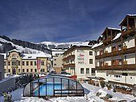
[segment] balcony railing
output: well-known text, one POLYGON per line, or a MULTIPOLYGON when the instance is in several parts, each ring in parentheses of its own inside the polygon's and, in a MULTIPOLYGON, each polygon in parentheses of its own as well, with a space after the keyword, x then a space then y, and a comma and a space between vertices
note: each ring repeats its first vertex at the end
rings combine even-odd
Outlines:
POLYGON ((70 55, 67 57, 63 58, 63 61, 65 61, 73 58, 74 60, 75 56, 76 55, 70 55))
POLYGON ((68 64, 64 64, 63 66, 64 68, 69 67, 75 67, 75 64, 74 63, 70 63, 68 64))
POLYGON ((109 44, 107 43, 111 42, 112 38, 110 35, 109 37, 103 40, 104 45, 105 44, 109 44))
POLYGON ((117 56, 123 54, 135 53, 136 49, 136 47, 128 48, 124 48, 126 47, 122 48, 122 50, 118 51, 113 51, 110 53, 105 53, 101 55, 96 56, 96 59, 99 59, 109 57, 117 56))
POLYGON ((124 37, 128 35, 134 34, 136 32, 136 28, 132 27, 134 28, 128 29, 126 31, 122 31, 122 37, 124 37))
POLYGON ((104 66, 96 67, 96 70, 136 70, 136 64, 124 64, 122 65, 118 65, 104 66))

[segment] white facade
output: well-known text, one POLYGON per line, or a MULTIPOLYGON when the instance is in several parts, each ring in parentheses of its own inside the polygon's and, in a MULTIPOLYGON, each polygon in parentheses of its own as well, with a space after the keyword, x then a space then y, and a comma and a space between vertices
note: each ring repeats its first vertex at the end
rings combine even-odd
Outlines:
POLYGON ((111 71, 106 70, 102 71, 96 71, 96 76, 98 77, 102 77, 106 79, 106 81, 119 82, 120 83, 131 84, 133 84, 131 85, 136 84, 136 71, 128 71, 130 72, 126 71, 111 71), (126 76, 121 74, 123 73, 128 73, 128 75, 126 76))
POLYGON ((64 61, 64 65, 71 65, 71 64, 74 66, 67 66, 66 71, 72 74, 73 75, 77 75, 77 78, 80 79, 86 79, 87 77, 94 76, 95 72, 94 70, 95 66, 95 55, 94 51, 91 50, 91 47, 83 48, 85 47, 78 47, 80 48, 76 47, 78 48, 75 47, 75 49, 65 55, 64 54, 64 58, 71 56, 75 56, 66 61, 64 61))
MULTIPOLYGON (((112 36, 113 37, 111 32, 115 32, 115 30, 114 30, 110 32, 110 29, 106 29, 103 34, 103 36, 104 40, 102 40, 103 44, 99 46, 93 48, 95 52, 96 58, 96 74, 97 77, 101 77, 105 78, 106 81, 110 81, 115 82, 126 84, 136 84, 136 47, 136 34, 133 33, 135 33, 136 25, 136 17, 134 18, 134 22, 132 22, 132 16, 130 23, 128 18, 125 18, 125 19, 121 25, 122 30, 121 33, 116 33, 113 39, 112 37, 110 41, 107 39, 112 36), (127 20, 129 21, 124 21, 127 20), (134 25, 135 23, 135 27, 134 25)), ((98 43, 97 45, 99 45, 98 43)))
MULTIPOLYGON (((96 76, 98 77, 102 77, 106 79, 107 81, 111 81, 116 82, 130 84, 136 84, 136 71, 119 71, 116 75, 115 73, 113 74, 110 73, 111 70, 98 70, 100 71, 96 71, 96 76), (127 73, 128 75, 126 76, 122 75, 122 73, 127 73), (129 74, 130 73, 132 74, 129 74)), ((103 62, 105 66, 106 62, 108 66, 111 66, 112 62, 112 60, 121 60, 122 58, 123 62, 126 61, 126 64, 130 65, 135 64, 136 64, 136 60, 135 58, 136 54, 134 53, 130 53, 128 54, 124 54, 123 56, 119 55, 120 56, 109 57, 101 59, 97 60, 99 59, 96 59, 96 66, 99 67, 100 67, 100 62, 103 62)), ((126 39, 124 42, 128 49, 129 48, 135 47, 135 41, 134 37, 133 37, 126 39)), ((115 43, 105 48, 104 50, 105 52, 105 50, 108 51, 109 54, 112 48, 112 46, 116 46, 120 45, 120 42, 116 43, 118 44, 115 43)), ((118 65, 121 65, 121 61, 117 62, 120 64, 118 65)), ((99 53, 98 51, 100 51, 96 49, 96 52, 99 53)), ((115 72, 117 71, 112 71, 115 72)))
POLYGON ((95 68, 95 62, 94 51, 90 50, 75 50, 75 70, 76 74, 78 77, 79 78, 86 78, 90 76, 93 76, 94 73, 92 72, 92 68, 95 68), (89 52, 92 51, 92 55, 89 55, 89 52), (84 72, 82 73, 81 71, 83 68, 84 72), (89 60, 92 60, 92 63, 89 62, 89 60), (87 72, 88 70, 89 68, 89 73, 87 72))

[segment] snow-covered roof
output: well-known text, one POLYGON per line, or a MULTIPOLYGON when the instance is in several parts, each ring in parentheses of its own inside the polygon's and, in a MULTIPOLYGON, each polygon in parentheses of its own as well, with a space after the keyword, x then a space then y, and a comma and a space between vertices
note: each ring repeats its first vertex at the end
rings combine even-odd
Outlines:
POLYGON ((120 30, 122 29, 110 27, 106 27, 109 29, 116 30, 120 30))
POLYGON ((22 60, 23 59, 36 59, 38 57, 47 57, 47 58, 52 56, 50 54, 40 53, 38 54, 23 54, 22 60))
POLYGON ((124 19, 123 18, 119 24, 120 25, 121 25, 123 21, 125 20, 127 16, 134 17, 136 17, 136 14, 127 14, 124 18, 124 19))
POLYGON ((95 48, 100 46, 104 43, 102 42, 98 43, 97 43, 92 46, 92 48, 95 48))
POLYGON ((5 60, 6 58, 6 53, 0 53, 0 55, 3 55, 5 60))
POLYGON ((8 51, 8 53, 13 52, 21 52, 19 50, 15 49, 8 51))
POLYGON ((127 14, 127 16, 136 16, 136 14, 127 14))
POLYGON ((55 56, 57 54, 63 54, 65 52, 63 51, 52 51, 52 55, 55 56))
POLYGON ((114 37, 113 41, 117 39, 121 36, 121 33, 119 33, 114 37))
MULTIPOLYGON (((22 59, 36 59, 38 57, 43 57, 50 58, 52 56, 50 54, 42 53, 37 53, 39 54, 35 53, 37 54, 23 54, 22 59)), ((0 53, 0 55, 4 55, 4 59, 6 59, 6 53, 0 53)))

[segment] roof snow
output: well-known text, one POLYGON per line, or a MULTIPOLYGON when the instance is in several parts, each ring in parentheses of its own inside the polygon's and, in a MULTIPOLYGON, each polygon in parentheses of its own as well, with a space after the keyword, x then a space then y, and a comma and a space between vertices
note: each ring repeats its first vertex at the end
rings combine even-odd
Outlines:
POLYGON ((113 40, 113 41, 117 39, 121 36, 121 33, 118 33, 113 40))
POLYGON ((0 55, 3 55, 5 60, 6 58, 6 53, 0 53, 0 55))
POLYGON ((136 14, 127 14, 127 16, 136 16, 136 14))
POLYGON ((91 47, 94 48, 95 48, 100 46, 104 43, 102 42, 98 43, 96 43, 96 44, 91 47))
POLYGON ((109 29, 116 30, 120 30, 122 29, 110 27, 106 27, 109 29))
MULTIPOLYGON (((22 59, 35 59, 39 57, 43 57, 50 58, 52 56, 50 54, 42 53, 38 53, 34 54, 23 54, 22 59)), ((7 54, 5 53, 0 53, 0 54, 4 56, 4 59, 6 59, 7 54)))
POLYGON ((52 56, 50 54, 40 53, 38 54, 23 54, 23 58, 21 59, 36 59, 38 57, 47 57, 48 58, 52 56))
POLYGON ((127 16, 136 17, 136 14, 128 14, 120 21, 119 26, 127 16))

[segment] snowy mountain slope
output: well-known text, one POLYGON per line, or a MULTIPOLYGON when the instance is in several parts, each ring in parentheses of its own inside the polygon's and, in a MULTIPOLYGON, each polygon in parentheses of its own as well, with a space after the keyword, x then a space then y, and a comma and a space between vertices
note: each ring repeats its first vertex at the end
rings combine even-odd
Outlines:
POLYGON ((74 45, 81 46, 92 46, 92 43, 93 41, 75 42, 67 42, 59 43, 46 41, 38 43, 34 43, 26 41, 19 40, 15 39, 10 39, 10 38, 6 36, 1 36, 0 34, 0 53, 6 53, 6 52, 11 50, 16 49, 20 52, 29 53, 39 53, 40 51, 42 52, 51 54, 51 50, 56 49, 56 48, 59 49, 67 49, 74 45))
MULTIPOLYGON (((10 39, 6 39, 5 37, 1 36, 0 37, 0 52, 6 53, 8 51, 15 49, 20 52, 30 54, 44 54, 44 53, 46 54, 50 54, 50 50, 49 52, 47 48, 43 48, 46 49, 42 51, 40 50, 36 49, 32 48, 34 49, 27 47, 24 46, 29 45, 29 42, 26 42, 26 45, 21 44, 19 45, 18 45, 12 42, 14 42, 14 41, 10 39)), ((18 41, 19 44, 20 42, 21 41, 16 40, 17 41, 18 41)), ((37 44, 33 44, 34 46, 37 44)), ((32 45, 31 42, 30 45, 32 45)))
POLYGON ((58 43, 54 42, 44 41, 45 42, 41 42, 38 44, 43 44, 47 46, 47 48, 51 49, 56 48, 68 48, 74 45, 81 46, 88 46, 89 42, 90 41, 80 42, 70 42, 58 43))

